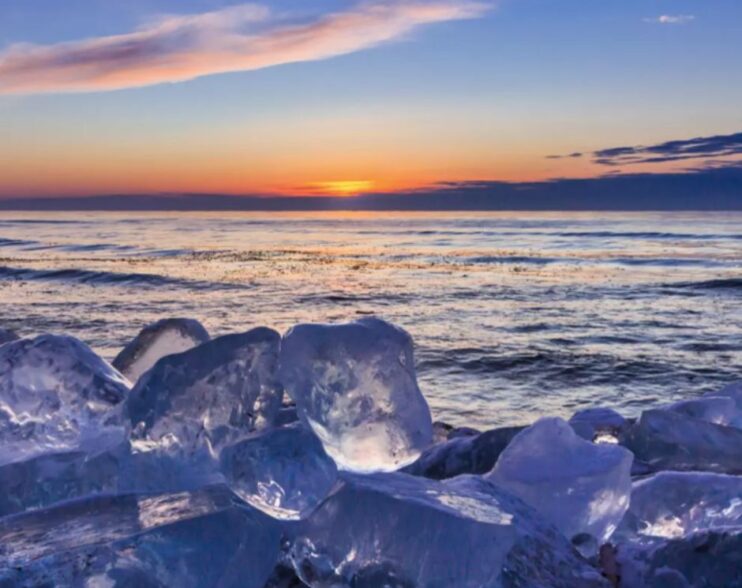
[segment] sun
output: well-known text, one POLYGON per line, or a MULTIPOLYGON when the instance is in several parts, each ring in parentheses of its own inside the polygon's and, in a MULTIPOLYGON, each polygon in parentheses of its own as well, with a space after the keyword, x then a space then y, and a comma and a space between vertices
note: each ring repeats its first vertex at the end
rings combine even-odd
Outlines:
POLYGON ((374 186, 374 182, 367 180, 339 180, 337 181, 330 181, 318 182, 311 184, 312 190, 326 195, 345 197, 355 196, 360 194, 369 192, 374 186))

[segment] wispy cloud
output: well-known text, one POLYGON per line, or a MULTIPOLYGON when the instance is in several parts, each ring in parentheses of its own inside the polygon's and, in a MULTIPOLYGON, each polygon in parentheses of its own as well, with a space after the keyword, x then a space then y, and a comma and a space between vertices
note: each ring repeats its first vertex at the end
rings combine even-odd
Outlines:
POLYGON ((687 24, 695 20, 695 15, 680 14, 678 15, 661 15, 656 17, 644 18, 645 22, 655 23, 655 24, 678 25, 687 24))
POLYGON ((593 153, 594 161, 599 164, 610 166, 649 163, 656 163, 726 157, 734 157, 742 155, 742 132, 728 135, 721 135, 671 141, 648 146, 625 146, 598 150, 593 153))
POLYGON ((545 156, 548 159, 552 159, 556 160, 560 159, 564 159, 573 158, 571 159, 581 158, 584 154, 580 152, 574 152, 564 155, 558 154, 545 156))
POLYGON ((130 33, 44 46, 23 44, 12 46, 0 53, 0 94, 100 91, 143 86, 167 82, 180 82, 211 74, 252 70, 290 63, 323 59, 359 51, 401 38, 420 26, 432 23, 479 17, 487 10, 488 4, 465 0, 399 1, 388 0, 361 4, 347 11, 324 15, 308 21, 294 22, 272 14, 266 6, 248 4, 203 14, 164 17, 130 33))

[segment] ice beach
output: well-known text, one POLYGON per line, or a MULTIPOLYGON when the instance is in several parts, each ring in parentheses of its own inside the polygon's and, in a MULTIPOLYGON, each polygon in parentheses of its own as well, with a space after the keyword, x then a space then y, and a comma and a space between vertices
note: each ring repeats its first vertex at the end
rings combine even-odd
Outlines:
POLYGON ((163 319, 144 329, 110 364, 83 342, 60 333, 24 338, 0 329, 0 587, 72 586, 76 587, 421 588, 714 588, 742 587, 742 383, 645 412, 631 420, 605 406, 578 411, 570 420, 546 417, 528 425, 482 431, 435 423, 416 376, 412 335, 377 317, 350 323, 297 325, 283 334, 264 326, 226 335, 211 335, 194 319, 163 319))

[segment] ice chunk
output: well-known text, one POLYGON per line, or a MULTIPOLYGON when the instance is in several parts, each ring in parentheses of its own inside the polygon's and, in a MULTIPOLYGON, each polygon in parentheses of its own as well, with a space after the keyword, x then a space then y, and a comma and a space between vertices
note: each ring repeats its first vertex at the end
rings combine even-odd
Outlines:
POLYGON ((258 328, 245 333, 220 337, 182 353, 163 357, 137 382, 127 401, 127 410, 138 439, 177 445, 188 451, 209 445, 215 449, 243 438, 252 431, 272 426, 281 407, 282 391, 276 377, 276 370, 280 337, 277 332, 266 328, 258 328))
POLYGON ((625 544, 618 547, 618 558, 622 576, 620 586, 630 588, 740 588, 742 584, 740 573, 742 566, 742 528, 731 528, 712 531, 699 532, 683 538, 666 540, 649 545, 625 544))
POLYGON ((732 418, 728 424, 735 427, 742 429, 742 381, 738 381, 723 388, 719 391, 708 396, 713 397, 724 397, 732 399, 735 403, 736 407, 736 411, 732 418))
POLYGON ((128 454, 128 443, 124 441, 116 446, 89 452, 75 451, 48 454, 0 466, 0 517, 30 509, 44 507, 62 501, 102 493, 114 493, 118 491, 120 467, 128 454))
POLYGON ((0 466, 0 517, 22 511, 50 506, 58 502, 102 494, 133 493, 162 493, 196 489, 224 481, 213 458, 207 451, 184 454, 177 446, 175 452, 165 444, 131 443, 126 440, 109 447, 92 447, 87 451, 72 451, 42 455, 26 460, 0 466))
POLYGON ((742 379, 726 386, 717 392, 710 395, 713 396, 720 396, 732 398, 735 402, 737 406, 738 410, 742 411, 742 379))
POLYGON ((617 442, 622 437, 626 430, 628 425, 626 419, 614 410, 606 408, 589 408, 575 413, 570 420, 569 423, 577 434, 584 439, 595 442, 617 442))
POLYGON ((568 423, 558 418, 543 418, 517 435, 500 456, 493 470, 484 477, 517 496, 540 512, 558 528, 569 539, 586 534, 592 536, 601 544, 607 540, 615 529, 628 507, 631 487, 630 471, 633 458, 630 452, 620 446, 608 444, 594 444, 578 437, 568 423))
POLYGON ((308 515, 330 493, 337 479, 337 470, 335 464, 326 454, 320 442, 313 433, 300 424, 276 428, 244 440, 223 449, 221 453, 221 470, 230 488, 241 498, 254 507, 277 519, 300 519, 308 515))
POLYGON ((742 430, 688 417, 676 411, 664 410, 650 410, 643 413, 626 438, 626 445, 638 459, 644 461, 653 471, 666 470, 693 470, 735 474, 742 473, 742 430))
POLYGON ((111 364, 134 383, 160 359, 165 356, 183 352, 208 341, 210 337, 205 328, 195 319, 172 318, 160 320, 144 328, 117 356, 111 364))
POLYGON ((412 463, 432 441, 432 423, 429 408, 417 385, 411 337, 403 330, 377 318, 367 318, 356 322, 339 325, 308 324, 295 326, 283 337, 281 355, 281 377, 287 392, 296 403, 300 417, 314 430, 328 453, 341 469, 360 472, 393 471, 412 463))
POLYGON ((17 340, 19 338, 16 333, 8 329, 0 328, 0 345, 13 341, 17 340))
POLYGON ((8 518, 0 522, 0 586, 19 588, 43 586, 68 586, 216 588, 263 588, 277 562, 279 550, 280 530, 270 519, 251 509, 234 507, 229 492, 216 488, 197 492, 145 497, 130 495, 98 497, 62 504, 53 508, 8 518))
POLYGON ((705 397, 691 399, 675 403, 667 407, 667 410, 671 410, 692 418, 723 425, 729 425, 739 416, 739 412, 733 399, 721 396, 703 396, 705 397))
POLYGON ((435 587, 440 588, 502 588, 514 586, 548 586, 552 588, 576 588, 609 586, 598 573, 576 554, 565 539, 526 505, 478 477, 463 476, 442 483, 399 473, 367 475, 345 474, 343 484, 307 519, 298 524, 290 552, 296 572, 305 583, 314 588, 335 587, 376 588, 384 586, 399 588, 435 587))
POLYGON ((127 434, 120 405, 128 393, 130 383, 111 366, 80 341, 71 337, 45 334, 32 339, 22 339, 0 346, 0 465, 23 460, 45 453, 91 448, 125 438, 127 434))
POLYGON ((742 477, 708 473, 682 472, 664 472, 637 482, 633 486, 630 506, 615 536, 621 541, 637 541, 680 538, 695 532, 726 527, 742 527, 742 477))
POLYGON ((463 474, 483 474, 491 470, 502 452, 523 427, 509 427, 490 430, 480 434, 455 437, 446 442, 433 446, 423 453, 419 459, 403 470, 410 474, 423 476, 434 479, 444 479, 463 474))

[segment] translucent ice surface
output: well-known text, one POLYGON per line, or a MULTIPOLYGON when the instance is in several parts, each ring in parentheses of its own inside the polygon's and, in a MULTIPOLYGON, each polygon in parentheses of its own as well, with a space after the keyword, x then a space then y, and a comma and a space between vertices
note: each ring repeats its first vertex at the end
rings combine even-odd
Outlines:
POLYGON ((220 337, 182 353, 164 357, 136 383, 126 405, 137 438, 181 447, 189 450, 206 446, 215 448, 234 442, 255 430, 272 426, 281 406, 282 391, 276 377, 276 373, 280 335, 268 328, 257 328, 246 333, 220 337))
POLYGON ((21 339, 0 346, 0 464, 24 460, 47 452, 83 449, 113 443, 124 438, 126 433, 120 405, 128 393, 130 384, 125 378, 81 341, 71 337, 46 334, 32 339, 21 339))
POLYGON ((112 445, 94 444, 86 450, 54 452, 0 466, 0 517, 28 510, 47 507, 62 501, 104 494, 133 493, 160 493, 193 490, 222 482, 223 479, 213 458, 208 451, 189 453, 174 451, 168 445, 124 440, 112 445))
POLYGON ((617 532, 621 541, 629 540, 633 541, 680 538, 695 532, 726 527, 742 527, 742 477, 708 473, 684 472, 662 472, 649 478, 638 481, 633 486, 630 506, 617 532))
POLYGON ((274 518, 283 519, 299 519, 308 515, 331 491, 337 479, 337 470, 334 462, 326 454, 320 442, 312 432, 302 425, 294 424, 284 427, 271 429, 227 447, 221 451, 221 470, 230 488, 243 500, 274 518))
POLYGON ((205 328, 195 319, 173 318, 160 320, 145 327, 117 356, 111 363, 131 381, 135 382, 160 359, 165 356, 186 351, 209 340, 209 335, 205 328))
POLYGON ((281 355, 281 377, 287 392, 296 403, 301 418, 314 430, 328 453, 341 469, 360 472, 393 471, 413 462, 432 441, 432 423, 429 408, 417 385, 411 337, 405 331, 379 319, 367 318, 356 322, 339 325, 304 324, 294 327, 283 337, 281 355))
POLYGON ((128 442, 124 441, 110 448, 92 448, 88 451, 77 451, 55 452, 0 466, 0 517, 26 510, 49 506, 57 502, 103 493, 113 493, 118 492, 121 468, 127 457, 129 446, 128 442))
POLYGON ((699 398, 695 398, 675 403, 667 407, 668 410, 674 411, 689 417, 710 422, 715 424, 728 425, 732 424, 740 413, 733 398, 721 396, 706 396, 699 398))
POLYGON ((272 521, 258 512, 233 506, 229 492, 215 488, 196 492, 154 496, 103 496, 65 503, 52 508, 0 520, 0 586, 27 588, 43 586, 127 588, 263 588, 278 560, 280 532, 272 521))
POLYGON ((600 543, 605 542, 615 529, 628 507, 631 487, 630 472, 633 458, 630 452, 617 445, 592 443, 577 436, 569 424, 559 418, 544 418, 518 434, 502 453, 493 469, 485 478, 522 499, 541 513, 571 539, 578 535, 586 534, 593 537, 600 543))
POLYGON ((307 519, 299 523, 290 553, 297 574, 311 587, 398 588, 502 588, 516 586, 548 586, 552 588, 578 588, 607 586, 594 569, 578 557, 564 538, 528 506, 478 477, 464 476, 442 482, 397 473, 362 476, 346 473, 341 488, 333 494, 307 519))
POLYGON ((653 470, 693 470, 735 474, 742 473, 742 430, 689 417, 676 411, 664 410, 651 410, 643 412, 637 423, 633 426, 626 440, 626 446, 635 454, 636 458, 644 462, 653 470))

